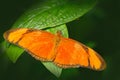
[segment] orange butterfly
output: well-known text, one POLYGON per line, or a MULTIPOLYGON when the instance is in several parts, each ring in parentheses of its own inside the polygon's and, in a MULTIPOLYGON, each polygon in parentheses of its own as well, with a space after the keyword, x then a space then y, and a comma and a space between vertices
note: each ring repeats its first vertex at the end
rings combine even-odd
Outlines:
POLYGON ((33 29, 24 28, 20 28, 18 29, 14 29, 8 30, 8 31, 4 33, 4 38, 9 42, 19 46, 23 48, 34 57, 39 60, 44 61, 52 61, 58 66, 62 68, 67 68, 80 67, 84 67, 89 68, 95 70, 101 70, 105 69, 106 65, 105 62, 101 56, 96 52, 92 49, 79 42, 72 39, 62 37, 60 33, 58 33, 55 35, 50 33, 46 31, 33 29))

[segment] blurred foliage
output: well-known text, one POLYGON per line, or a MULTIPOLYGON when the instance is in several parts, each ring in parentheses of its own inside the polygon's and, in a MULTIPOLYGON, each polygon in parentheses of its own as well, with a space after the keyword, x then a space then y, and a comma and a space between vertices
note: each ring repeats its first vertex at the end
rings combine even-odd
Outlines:
MULTIPOLYGON (((82 17, 71 22, 67 24, 69 32, 69 36, 74 39, 75 39, 84 43, 91 42, 91 41, 95 43, 95 50, 101 54, 103 56, 107 63, 107 69, 103 71, 100 72, 94 71, 87 69, 82 68, 74 69, 67 69, 63 70, 63 73, 61 77, 60 76, 60 80, 66 80, 64 79, 70 80, 74 80, 72 79, 79 80, 120 80, 120 73, 119 75, 120 69, 119 59, 120 53, 120 48, 119 50, 120 42, 120 21, 119 23, 120 15, 119 17, 120 11, 119 12, 120 5, 120 1, 118 0, 102 0, 98 1, 96 6, 88 13, 82 17)), ((53 75, 38 61, 34 59, 29 55, 27 54, 23 54, 14 65, 4 53, 2 48, 0 45, 0 80, 6 80, 10 79, 13 80, 36 80, 40 79, 49 80, 57 80, 57 78, 53 75)), ((2 36, 3 32, 9 29, 19 17, 22 13, 32 5, 39 2, 39 0, 4 0, 0 1, 0 26, 0 42, 4 41, 2 36)))

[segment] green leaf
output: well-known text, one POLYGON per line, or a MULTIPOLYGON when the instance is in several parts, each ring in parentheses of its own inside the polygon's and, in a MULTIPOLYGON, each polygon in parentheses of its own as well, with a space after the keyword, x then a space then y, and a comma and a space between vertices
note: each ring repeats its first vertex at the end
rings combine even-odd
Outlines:
POLYGON ((3 43, 4 47, 4 51, 5 50, 7 55, 12 62, 15 63, 20 56, 24 51, 25 50, 15 45, 8 43, 5 41, 3 43))
POLYGON ((62 25, 57 26, 53 28, 46 29, 46 31, 50 32, 54 34, 58 33, 57 32, 57 31, 61 31, 63 37, 67 37, 68 39, 68 32, 66 24, 62 24, 62 25))
POLYGON ((68 22, 72 21, 82 16, 87 12, 92 9, 96 2, 96 0, 45 0, 45 1, 38 3, 39 4, 35 6, 30 9, 23 14, 17 21, 13 26, 14 28, 17 27, 17 28, 19 27, 23 27, 34 28, 41 29, 50 27, 54 27, 58 25, 64 24, 68 22))
POLYGON ((62 70, 63 69, 58 67, 52 62, 42 62, 45 67, 52 73, 57 77, 59 77, 61 74, 62 70))

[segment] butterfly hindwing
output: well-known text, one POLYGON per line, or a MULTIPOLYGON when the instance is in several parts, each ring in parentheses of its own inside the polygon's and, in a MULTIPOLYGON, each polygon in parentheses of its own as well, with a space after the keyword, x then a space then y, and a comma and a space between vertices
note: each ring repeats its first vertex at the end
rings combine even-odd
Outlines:
POLYGON ((61 38, 61 40, 58 46, 57 50, 57 54, 54 63, 55 61, 55 64, 61 67, 65 68, 80 67, 85 67, 90 68, 96 70, 101 70, 105 68, 106 67, 102 65, 105 65, 104 60, 99 56, 101 55, 99 55, 94 51, 90 48, 84 45, 83 44, 71 39, 65 38, 61 38))
POLYGON ((76 67, 80 65, 81 63, 81 66, 88 66, 88 62, 87 58, 88 60, 88 55, 84 49, 83 50, 82 46, 75 42, 74 40, 65 38, 61 38, 61 40, 58 46, 57 50, 57 54, 55 59, 55 63, 59 64, 57 65, 62 64, 64 68, 65 67, 74 67, 72 66, 76 67))

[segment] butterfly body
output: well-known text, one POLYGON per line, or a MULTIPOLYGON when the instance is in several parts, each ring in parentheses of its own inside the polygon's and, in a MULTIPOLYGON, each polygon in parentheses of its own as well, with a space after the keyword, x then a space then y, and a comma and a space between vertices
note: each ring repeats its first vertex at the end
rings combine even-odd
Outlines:
POLYGON ((62 68, 82 67, 85 67, 90 68, 96 70, 103 70, 106 66, 105 62, 101 56, 96 52, 90 48, 79 42, 75 40, 68 38, 63 38, 59 32, 55 35, 46 31, 33 29, 23 28, 19 28, 17 29, 8 30, 8 31, 4 33, 4 38, 9 42, 19 46, 26 50, 31 55, 37 59, 43 61, 51 61, 55 63, 58 66, 62 68))

